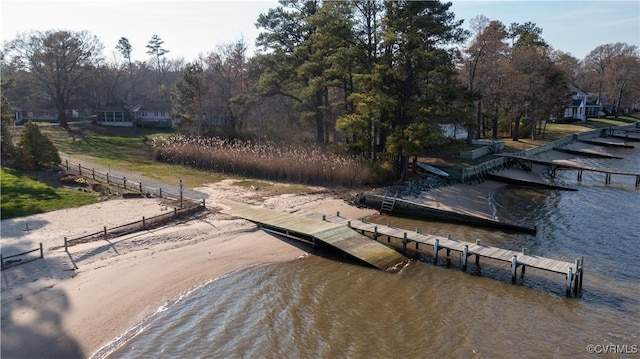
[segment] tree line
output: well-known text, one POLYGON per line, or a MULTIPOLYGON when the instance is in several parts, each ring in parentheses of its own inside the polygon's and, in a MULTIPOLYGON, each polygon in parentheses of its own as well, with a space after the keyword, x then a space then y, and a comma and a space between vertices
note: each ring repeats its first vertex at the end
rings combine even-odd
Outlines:
POLYGON ((12 79, 11 98, 23 98, 38 93, 45 94, 57 108, 62 124, 66 123, 68 109, 87 108, 91 111, 107 105, 131 105, 149 100, 169 101, 180 132, 190 135, 309 142, 320 144, 340 143, 350 153, 374 160, 389 159, 396 177, 404 177, 409 156, 419 156, 443 141, 438 124, 451 123, 464 127, 469 133, 468 139, 484 137, 539 135, 550 116, 561 118, 564 107, 570 99, 567 82, 596 95, 603 108, 613 113, 632 108, 640 97, 640 57, 637 47, 622 43, 600 45, 580 60, 567 53, 552 49, 542 36, 542 29, 532 22, 506 24, 480 16, 470 20, 470 30, 465 30, 450 9, 451 4, 435 1, 404 1, 358 0, 346 2, 311 0, 281 0, 280 5, 259 16, 255 24, 262 31, 256 40, 260 52, 249 58, 244 39, 224 44, 188 64, 182 59, 170 59, 160 35, 154 35, 146 46, 150 58, 148 62, 131 61, 132 45, 125 36, 120 39, 109 61, 103 57, 104 45, 91 33, 55 30, 22 34, 4 45, 2 60, 3 80, 12 79))

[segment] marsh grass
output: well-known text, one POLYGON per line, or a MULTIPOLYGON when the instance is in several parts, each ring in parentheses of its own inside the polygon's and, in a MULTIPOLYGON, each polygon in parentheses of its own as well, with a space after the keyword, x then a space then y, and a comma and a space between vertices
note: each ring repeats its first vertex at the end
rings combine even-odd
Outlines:
POLYGON ((293 182, 302 184, 325 185, 344 185, 349 186, 370 183, 372 179, 366 162, 356 157, 331 153, 315 146, 306 146, 278 145, 272 143, 258 144, 247 141, 230 141, 218 138, 193 138, 180 135, 176 135, 165 139, 159 138, 150 142, 154 158, 159 161, 243 176, 269 180, 293 182))

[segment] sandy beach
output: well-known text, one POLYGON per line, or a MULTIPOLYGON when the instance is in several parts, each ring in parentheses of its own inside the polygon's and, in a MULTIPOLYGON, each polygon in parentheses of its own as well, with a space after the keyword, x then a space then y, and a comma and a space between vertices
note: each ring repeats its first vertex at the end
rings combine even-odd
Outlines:
MULTIPOLYGON (((336 197, 327 188, 319 188, 311 194, 266 195, 259 189, 247 189, 233 185, 232 179, 196 189, 208 195, 207 206, 211 213, 194 220, 131 234, 107 241, 95 241, 70 247, 69 254, 63 250, 64 237, 73 238, 134 221, 164 213, 169 209, 158 199, 115 199, 79 208, 63 210, 2 221, 0 242, 4 256, 36 248, 43 243, 44 258, 12 266, 2 272, 1 305, 1 349, 3 358, 76 358, 99 357, 108 352, 108 345, 153 314, 198 287, 228 273, 252 266, 299 259, 309 255, 308 248, 261 231, 251 222, 220 214, 221 200, 229 199, 285 212, 307 211, 334 215, 338 210, 344 217, 359 218, 375 214, 375 210, 357 208, 336 197)), ((408 199, 441 209, 491 219, 497 218, 489 202, 492 193, 506 184, 494 181, 486 181, 479 184, 461 184, 436 188, 408 199)), ((511 170, 500 171, 503 175, 542 181, 541 169, 530 172, 511 170)), ((568 161, 572 156, 553 151, 545 155, 568 161)))
POLYGON ((197 189, 208 194, 207 206, 212 213, 195 220, 132 234, 107 241, 98 241, 72 246, 67 254, 62 247, 64 237, 73 238, 140 219, 163 213, 164 207, 158 199, 141 199, 111 200, 75 209, 69 209, 2 221, 1 245, 4 256, 35 248, 43 242, 44 259, 37 259, 24 264, 11 266, 2 272, 1 306, 2 316, 2 358, 88 358, 98 351, 103 354, 109 351, 104 347, 154 313, 198 287, 228 273, 251 266, 293 260, 309 255, 306 248, 258 230, 252 223, 218 213, 216 200, 229 199, 289 212, 301 210, 330 214, 339 211, 345 215, 359 218, 376 212, 353 207, 324 190, 316 194, 286 195, 263 197, 259 192, 232 186, 230 180, 197 189))

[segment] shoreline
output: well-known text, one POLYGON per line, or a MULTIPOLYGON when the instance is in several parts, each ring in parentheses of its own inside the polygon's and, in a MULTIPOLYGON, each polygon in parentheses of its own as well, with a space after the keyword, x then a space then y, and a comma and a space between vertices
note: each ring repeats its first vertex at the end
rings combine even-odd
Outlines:
MULTIPOLYGON (((221 206, 216 200, 230 199, 285 212, 309 211, 330 215, 340 212, 343 217, 360 218, 376 214, 378 210, 357 208, 333 196, 330 191, 318 191, 313 194, 291 194, 272 196, 234 186, 231 179, 197 189, 211 198, 207 204, 212 213, 198 219, 131 234, 108 241, 95 241, 70 247, 69 254, 62 249, 46 250, 60 245, 60 238, 77 236, 93 232, 105 225, 111 226, 129 222, 131 218, 159 214, 164 208, 157 199, 112 200, 88 206, 2 221, 2 246, 19 248, 43 241, 46 258, 6 269, 2 274, 2 356, 6 358, 39 357, 61 358, 78 357, 104 358, 117 346, 135 334, 136 330, 163 307, 221 277, 242 269, 305 258, 311 252, 308 248, 259 230, 253 223, 217 213, 221 206), (30 223, 30 231, 24 231, 25 223, 30 223)), ((495 208, 491 208, 490 197, 507 184, 490 181, 475 185, 460 184, 436 188, 416 196, 415 200, 495 219, 495 208)))
MULTIPOLYGON (((50 250, 66 235, 72 237, 97 230, 95 221, 124 223, 134 216, 153 213, 161 207, 152 199, 129 199, 108 201, 78 209, 69 209, 2 221, 2 246, 17 249, 42 241, 45 248, 45 258, 9 268, 2 272, 2 358, 42 357, 53 358, 102 357, 112 351, 107 347, 116 343, 164 306, 222 276, 247 268, 299 259, 310 255, 308 249, 257 229, 253 223, 216 213, 187 222, 135 233, 112 239, 107 243, 99 241, 70 246, 68 255, 63 249, 50 250), (24 231, 24 222, 31 223, 29 232, 24 231)), ((330 214, 338 211, 357 218, 370 215, 376 211, 356 208, 328 194, 289 195, 261 198, 254 192, 232 186, 229 181, 202 188, 212 198, 230 198, 289 212, 300 210, 323 211, 330 214)), ((207 204, 213 210, 217 204, 212 201, 207 204)))

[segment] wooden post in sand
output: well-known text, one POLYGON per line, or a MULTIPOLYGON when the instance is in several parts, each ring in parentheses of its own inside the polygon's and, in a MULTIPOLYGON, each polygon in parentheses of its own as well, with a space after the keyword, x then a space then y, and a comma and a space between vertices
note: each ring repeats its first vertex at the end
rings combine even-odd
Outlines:
POLYGON ((44 258, 43 253, 43 245, 41 241, 39 245, 40 254, 40 258, 44 258))
POLYGON ((107 231, 107 227, 105 225, 103 228, 104 240, 107 241, 108 239, 107 231))
POLYGON ((65 252, 68 252, 68 250, 67 237, 64 237, 64 244, 65 252))

